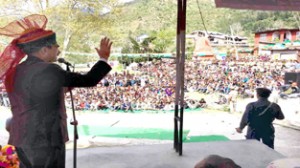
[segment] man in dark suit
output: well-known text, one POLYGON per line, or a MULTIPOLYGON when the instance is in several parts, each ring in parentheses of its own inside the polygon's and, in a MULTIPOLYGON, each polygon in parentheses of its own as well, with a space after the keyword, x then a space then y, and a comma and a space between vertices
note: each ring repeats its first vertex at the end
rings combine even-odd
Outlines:
MULTIPOLYGON (((100 80, 112 69, 106 62, 110 55, 110 51, 112 43, 107 37, 101 40, 99 48, 95 48, 100 58, 100 59, 91 69, 87 74, 83 75, 78 73, 64 71, 59 65, 52 63, 56 61, 59 54, 59 46, 56 42, 56 35, 53 31, 45 29, 37 25, 41 19, 45 19, 45 16, 39 15, 35 17, 31 15, 27 18, 26 22, 18 21, 19 23, 26 24, 29 28, 11 43, 16 54, 15 58, 18 58, 26 54, 28 57, 24 62, 11 66, 9 73, 6 73, 6 87, 11 104, 12 116, 10 130, 9 144, 15 145, 20 161, 20 167, 33 168, 41 167, 54 168, 61 168, 65 167, 65 144, 68 140, 68 136, 66 119, 67 119, 64 101, 64 87, 89 87, 97 85, 100 80), (30 22, 36 24, 27 24, 30 22)), ((12 56, 15 53, 11 52, 12 56)))

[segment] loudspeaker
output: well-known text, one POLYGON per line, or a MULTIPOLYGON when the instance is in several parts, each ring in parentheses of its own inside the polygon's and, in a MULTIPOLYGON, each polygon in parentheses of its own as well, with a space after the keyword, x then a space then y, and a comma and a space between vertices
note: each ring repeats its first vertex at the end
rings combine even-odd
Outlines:
POLYGON ((287 72, 287 74, 286 72, 284 78, 285 84, 289 84, 289 82, 297 82, 298 87, 300 87, 300 73, 291 72, 287 72))

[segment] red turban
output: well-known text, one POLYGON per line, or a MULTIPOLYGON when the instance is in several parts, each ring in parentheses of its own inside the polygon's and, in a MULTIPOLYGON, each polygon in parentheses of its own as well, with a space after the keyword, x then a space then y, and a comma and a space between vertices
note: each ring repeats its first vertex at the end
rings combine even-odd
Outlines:
POLYGON ((13 21, 6 26, 0 29, 0 35, 9 36, 14 38, 11 43, 7 46, 3 52, 0 57, 0 79, 5 79, 5 85, 7 92, 11 92, 13 87, 14 76, 16 68, 20 61, 24 58, 26 54, 19 47, 24 46, 31 43, 38 44, 34 42, 39 40, 50 36, 54 36, 54 42, 55 40, 55 33, 50 30, 45 30, 48 19, 43 15, 34 14, 26 17, 20 20, 13 21))

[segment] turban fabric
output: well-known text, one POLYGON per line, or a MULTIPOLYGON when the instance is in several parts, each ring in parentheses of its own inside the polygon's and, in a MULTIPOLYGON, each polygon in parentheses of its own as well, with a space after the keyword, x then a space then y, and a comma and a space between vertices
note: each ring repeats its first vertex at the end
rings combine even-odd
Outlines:
POLYGON ((14 76, 16 69, 16 67, 19 63, 25 56, 26 54, 37 51, 42 47, 51 45, 56 44, 56 36, 54 32, 50 30, 45 30, 48 21, 45 15, 32 14, 20 20, 13 21, 6 26, 0 29, 0 35, 2 35, 14 38, 10 44, 6 47, 0 56, 0 79, 5 79, 5 85, 7 92, 11 92, 13 87, 14 81, 14 76))

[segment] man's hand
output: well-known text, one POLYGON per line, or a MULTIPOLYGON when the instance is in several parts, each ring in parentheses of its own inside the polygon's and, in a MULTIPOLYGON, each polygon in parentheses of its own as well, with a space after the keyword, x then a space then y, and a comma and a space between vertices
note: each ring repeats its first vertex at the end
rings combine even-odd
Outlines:
POLYGON ((242 129, 238 128, 234 128, 236 129, 236 132, 241 133, 242 133, 242 129))
POLYGON ((104 59, 107 60, 108 60, 109 56, 110 56, 110 52, 112 43, 109 38, 105 37, 106 38, 101 39, 100 43, 99 48, 95 48, 97 52, 99 57, 104 59))

